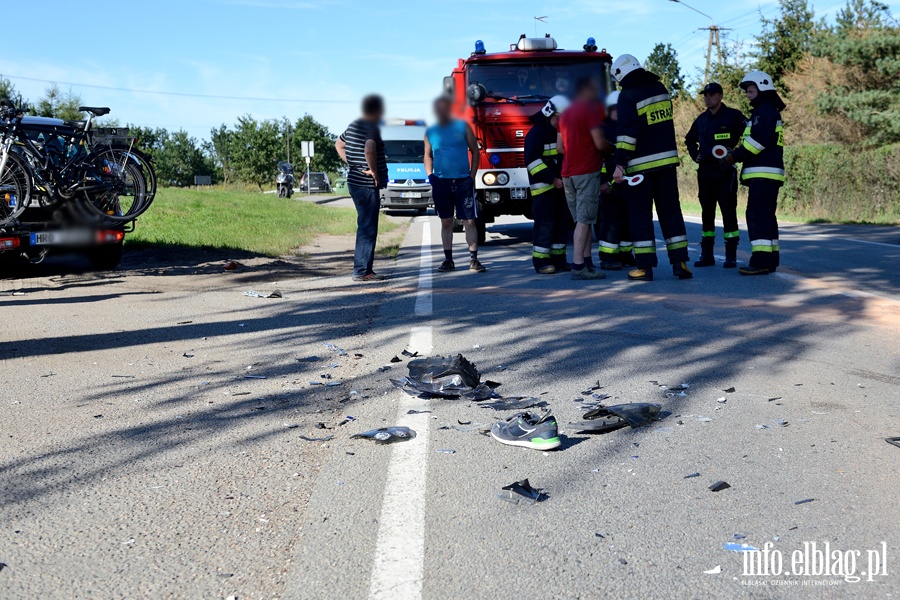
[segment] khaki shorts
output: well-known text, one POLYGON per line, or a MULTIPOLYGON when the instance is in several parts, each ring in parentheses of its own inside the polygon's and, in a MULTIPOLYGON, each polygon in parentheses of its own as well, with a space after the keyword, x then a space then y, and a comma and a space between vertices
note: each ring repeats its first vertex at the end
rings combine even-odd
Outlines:
POLYGON ((564 187, 568 206, 574 220, 578 223, 591 225, 596 223, 600 199, 600 171, 597 172, 563 178, 564 187))

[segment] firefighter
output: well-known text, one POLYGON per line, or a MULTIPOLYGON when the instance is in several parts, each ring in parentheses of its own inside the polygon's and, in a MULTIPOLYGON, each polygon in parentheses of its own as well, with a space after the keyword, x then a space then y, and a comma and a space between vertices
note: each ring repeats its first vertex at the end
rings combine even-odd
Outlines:
POLYGON ((570 218, 561 177, 561 157, 557 148, 557 128, 560 116, 570 104, 566 96, 558 95, 551 98, 542 109, 531 117, 533 126, 525 138, 524 153, 528 171, 533 205, 532 212, 534 222, 533 239, 533 265, 538 274, 549 274, 570 270, 566 257, 566 243, 570 228, 570 218))
POLYGON ((776 211, 778 193, 785 180, 783 156, 783 129, 781 113, 785 105, 776 90, 769 75, 760 71, 752 71, 745 76, 740 84, 753 108, 740 146, 726 156, 728 163, 742 162, 741 181, 748 189, 748 202, 746 218, 752 254, 748 266, 738 269, 741 275, 764 275, 775 272, 780 263, 780 257, 776 211))
POLYGON ((672 103, 668 92, 657 76, 643 69, 639 61, 633 56, 625 54, 615 59, 610 70, 621 87, 618 104, 617 140, 614 161, 616 165, 613 178, 622 189, 628 209, 630 237, 633 244, 637 268, 628 273, 630 280, 653 281, 653 268, 658 265, 653 218, 654 202, 674 275, 680 279, 690 279, 693 275, 687 265, 688 255, 688 241, 678 193, 676 168, 679 163, 673 119, 672 103), (624 184, 624 175, 643 175, 643 182, 633 186, 624 184))
MULTIPOLYGON (((611 178, 615 169, 614 154, 611 152, 607 154, 601 174, 601 200, 599 221, 595 231, 599 241, 598 248, 601 270, 621 270, 624 265, 635 266, 629 234, 627 216, 627 207, 624 200, 620 185, 615 184, 611 178)), ((607 117, 603 127, 604 137, 614 145, 616 138, 617 104, 620 91, 613 91, 606 97, 607 117)))
POLYGON ((700 203, 702 208, 701 257, 694 263, 694 267, 714 266, 715 227, 716 205, 720 206, 724 228, 725 254, 724 268, 735 268, 739 234, 737 215, 737 172, 734 166, 713 155, 713 148, 720 145, 731 151, 740 142, 746 119, 741 111, 727 106, 722 102, 723 89, 719 83, 711 82, 704 87, 703 94, 707 110, 696 118, 685 138, 688 153, 699 166, 697 173, 700 203))

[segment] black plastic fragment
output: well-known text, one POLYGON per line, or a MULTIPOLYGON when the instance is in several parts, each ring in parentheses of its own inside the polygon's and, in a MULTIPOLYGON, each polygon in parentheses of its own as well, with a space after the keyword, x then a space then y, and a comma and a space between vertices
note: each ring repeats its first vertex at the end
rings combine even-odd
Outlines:
POLYGON ((809 498, 800 500, 794 502, 795 505, 798 505, 812 502, 816 499, 812 498, 809 498))
POLYGON ((736 389, 735 387, 732 387, 722 390, 726 393, 733 393, 737 390, 736 389))
POLYGON ((324 437, 310 437, 302 435, 301 434, 300 438, 306 441, 313 442, 323 442, 328 441, 334 438, 334 435, 328 435, 324 437))
POLYGON ((460 377, 463 384, 471 388, 476 388, 480 383, 480 376, 474 364, 459 353, 454 357, 433 357, 417 359, 409 362, 408 366, 410 378, 422 380, 426 375, 430 375, 432 380, 439 379, 456 375, 460 377))
POLYGON ((623 420, 634 429, 646 424, 654 419, 660 412, 661 406, 657 404, 647 403, 631 403, 598 408, 590 411, 583 416, 584 421, 615 416, 623 420))
POLYGON ((498 411, 509 410, 521 410, 529 408, 542 408, 548 406, 547 402, 533 397, 509 397, 507 398, 499 398, 492 402, 485 402, 478 405, 483 408, 491 408, 498 411))
POLYGON ((894 437, 892 438, 885 438, 886 442, 900 448, 900 437, 894 437))
POLYGON ((700 475, 699 471, 695 473, 689 474, 684 477, 685 479, 689 478, 693 478, 701 476, 700 475))
POLYGON ((529 480, 525 479, 500 488, 505 492, 498 495, 499 499, 516 504, 524 503, 527 504, 534 504, 545 500, 550 497, 543 492, 541 488, 533 488, 530 484, 529 480))
POLYGON ((404 356, 411 357, 418 357, 420 353, 416 352, 411 352, 405 349, 400 353, 404 356))
POLYGON ((410 415, 419 414, 431 413, 431 411, 429 410, 421 410, 409 409, 406 414, 410 415))
POLYGON ((395 427, 391 427, 374 429, 352 435, 351 438, 361 438, 372 439, 380 443, 390 443, 400 441, 405 441, 416 437, 416 432, 404 426, 399 426, 395 427))
POLYGON ((394 357, 390 359, 390 362, 393 363, 397 363, 402 362, 402 359, 395 355, 394 357))
POLYGON ((723 481, 718 481, 709 486, 709 490, 713 492, 718 492, 731 487, 727 482, 723 481))

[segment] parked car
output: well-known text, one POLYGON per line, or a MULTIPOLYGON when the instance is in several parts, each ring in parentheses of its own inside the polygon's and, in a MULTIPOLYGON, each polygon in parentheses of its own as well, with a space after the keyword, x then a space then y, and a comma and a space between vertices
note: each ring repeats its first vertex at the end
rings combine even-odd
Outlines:
POLYGON ((332 189, 331 183, 326 173, 320 172, 312 172, 308 174, 309 181, 307 181, 307 173, 303 174, 300 181, 300 191, 308 193, 330 193, 332 189))

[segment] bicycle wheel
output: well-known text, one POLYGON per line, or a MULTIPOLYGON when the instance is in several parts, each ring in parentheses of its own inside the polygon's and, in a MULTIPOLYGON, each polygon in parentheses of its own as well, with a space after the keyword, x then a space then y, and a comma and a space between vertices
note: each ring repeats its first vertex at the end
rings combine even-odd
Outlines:
POLYGON ((85 183, 81 196, 82 203, 93 218, 115 223, 131 222, 147 209, 152 201, 148 193, 148 181, 141 164, 135 158, 118 156, 105 153, 87 157, 82 179, 85 183), (117 158, 125 158, 121 163, 117 158))
POLYGON ((26 162, 16 154, 10 153, 4 170, 0 175, 0 226, 5 226, 14 222, 28 206, 31 198, 32 186, 32 173, 26 162))

